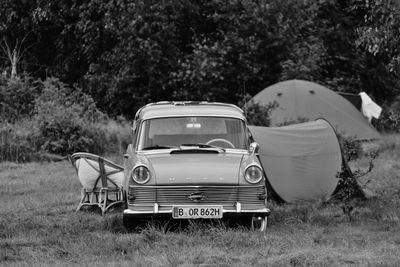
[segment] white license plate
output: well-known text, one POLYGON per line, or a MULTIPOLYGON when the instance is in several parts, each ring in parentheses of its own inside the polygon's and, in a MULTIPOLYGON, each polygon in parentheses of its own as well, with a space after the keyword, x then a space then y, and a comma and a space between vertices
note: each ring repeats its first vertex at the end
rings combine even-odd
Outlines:
POLYGON ((186 219, 207 218, 205 219, 222 218, 223 216, 223 211, 222 206, 173 206, 172 218, 177 219, 186 219))

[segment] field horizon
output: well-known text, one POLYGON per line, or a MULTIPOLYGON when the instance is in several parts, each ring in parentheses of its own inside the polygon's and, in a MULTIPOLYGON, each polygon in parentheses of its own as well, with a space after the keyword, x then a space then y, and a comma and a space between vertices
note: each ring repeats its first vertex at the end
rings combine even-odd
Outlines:
MULTIPOLYGON (((80 183, 70 163, 66 161, 58 162, 26 163, 20 164, 9 162, 0 162, 0 266, 195 266, 400 266, 400 135, 386 135, 380 146, 382 151, 374 161, 374 167, 370 173, 358 178, 361 185, 369 188, 376 196, 365 201, 352 202, 354 209, 350 215, 343 212, 341 203, 309 202, 290 204, 269 203, 272 212, 268 222, 268 227, 265 233, 251 231, 244 227, 232 228, 222 224, 214 225, 194 222, 183 228, 171 229, 165 224, 152 222, 139 233, 129 233, 123 228, 121 209, 115 209, 102 216, 97 212, 84 211, 75 213, 80 195, 80 183)), ((351 164, 353 171, 368 167, 368 158, 362 157, 351 164)), ((118 161, 118 155, 111 158, 118 161)))

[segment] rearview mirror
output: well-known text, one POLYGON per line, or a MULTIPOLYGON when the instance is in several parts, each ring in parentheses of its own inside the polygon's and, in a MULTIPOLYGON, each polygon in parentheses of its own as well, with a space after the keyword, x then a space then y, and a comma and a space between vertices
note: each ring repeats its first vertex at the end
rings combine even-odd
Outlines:
POLYGON ((252 142, 250 145, 250 152, 253 154, 255 154, 259 152, 259 144, 256 142, 252 142))

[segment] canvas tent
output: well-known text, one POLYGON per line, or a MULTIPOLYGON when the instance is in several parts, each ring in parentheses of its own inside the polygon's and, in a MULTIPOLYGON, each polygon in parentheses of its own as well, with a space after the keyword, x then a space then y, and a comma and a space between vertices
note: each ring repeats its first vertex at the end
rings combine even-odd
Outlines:
POLYGON ((278 106, 272 110, 270 118, 271 120, 271 126, 278 126, 290 122, 301 120, 306 120, 311 121, 320 118, 325 118, 334 127, 338 134, 344 134, 359 140, 364 140, 379 139, 379 134, 357 109, 348 101, 333 91, 321 85, 312 82, 300 80, 290 80, 275 84, 266 88, 254 96, 251 101, 257 104, 266 105, 276 102, 278 106))
POLYGON ((315 121, 280 127, 270 127, 250 126, 249 128, 255 140, 259 143, 260 147, 259 156, 269 183, 273 190, 280 198, 286 202, 294 202, 300 200, 314 200, 316 199, 325 200, 329 199, 337 187, 339 180, 338 176, 342 167, 342 154, 338 139, 334 130, 328 122, 322 119, 315 121))

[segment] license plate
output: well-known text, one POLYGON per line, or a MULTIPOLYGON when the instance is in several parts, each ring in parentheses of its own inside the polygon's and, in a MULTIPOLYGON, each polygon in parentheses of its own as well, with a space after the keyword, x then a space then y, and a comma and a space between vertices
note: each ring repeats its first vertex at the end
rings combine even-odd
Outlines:
POLYGON ((223 212, 222 206, 173 206, 173 210, 172 217, 175 219, 189 219, 204 218, 209 219, 218 218, 222 218, 223 214, 222 210, 223 212))

